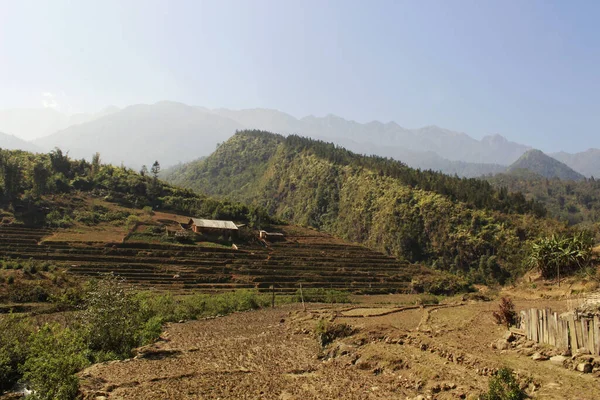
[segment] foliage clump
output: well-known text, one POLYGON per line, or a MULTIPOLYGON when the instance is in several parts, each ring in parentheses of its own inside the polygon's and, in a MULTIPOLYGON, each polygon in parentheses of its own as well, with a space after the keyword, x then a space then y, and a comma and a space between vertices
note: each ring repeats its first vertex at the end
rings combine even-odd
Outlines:
POLYGON ((530 254, 528 260, 530 267, 539 269, 543 277, 548 279, 563 275, 571 274, 586 267, 590 262, 593 254, 592 250, 594 242, 593 236, 588 231, 583 231, 571 235, 565 234, 539 238, 532 244, 530 254))
POLYGON ((507 328, 516 323, 517 318, 517 314, 515 310, 514 304, 510 298, 506 297, 502 297, 498 306, 498 310, 493 312, 493 316, 497 324, 505 325, 507 328))
POLYGON ((520 385, 511 369, 507 368, 502 368, 489 380, 489 391, 481 397, 485 400, 523 400, 527 398, 527 396, 523 389, 521 389, 520 385))

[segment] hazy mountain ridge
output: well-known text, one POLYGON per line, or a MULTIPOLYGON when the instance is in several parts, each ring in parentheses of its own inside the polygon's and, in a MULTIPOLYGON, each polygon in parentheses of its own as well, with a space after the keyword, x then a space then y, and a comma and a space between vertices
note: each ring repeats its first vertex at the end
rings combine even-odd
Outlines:
POLYGON ((539 150, 530 150, 524 154, 514 163, 508 167, 507 172, 510 173, 518 172, 521 170, 527 170, 546 178, 558 178, 562 180, 570 180, 577 181, 585 179, 583 175, 575 171, 565 164, 547 155, 539 150))
POLYGON ((8 134, 0 132, 0 149, 15 150, 23 150, 33 152, 38 152, 42 150, 36 146, 32 143, 23 140, 13 135, 8 134))
POLYGON ((96 119, 119 111, 118 107, 110 106, 96 113, 81 113, 70 115, 61 112, 51 108, 29 109, 16 109, 0 110, 0 131, 23 138, 30 141, 44 137, 74 125, 92 121, 96 119))
MULTIPOLYGON (((0 112, 0 132, 3 125, 11 128, 7 133, 14 133, 20 120, 25 131, 37 135, 60 126, 54 133, 33 141, 35 148, 22 146, 27 150, 61 148, 76 157, 89 157, 98 150, 106 161, 118 164, 125 161, 135 168, 157 159, 166 167, 209 155, 216 145, 232 136, 237 129, 261 129, 286 135, 293 134, 334 142, 357 153, 377 155, 397 159, 414 168, 429 169, 463 177, 480 177, 503 172, 531 147, 513 142, 496 133, 477 140, 465 134, 434 126, 412 129, 405 128, 394 122, 384 123, 377 121, 362 124, 330 114, 323 117, 307 116, 299 119, 280 111, 260 108, 254 109, 232 110, 223 108, 211 110, 207 108, 164 101, 150 105, 138 104, 121 109, 110 107, 96 114, 78 114, 68 117, 53 109, 17 110, 12 119, 7 116, 10 110, 0 112)), ((579 154, 555 153, 556 158, 586 176, 600 176, 600 150, 592 149, 579 154)))
POLYGON ((552 157, 566 164, 579 173, 587 177, 600 177, 600 149, 592 148, 582 152, 574 153, 560 152, 551 154, 552 157))
POLYGON ((156 159, 164 166, 174 165, 183 160, 192 160, 211 153, 219 142, 224 141, 239 129, 244 128, 234 121, 203 109, 173 102, 161 102, 151 105, 133 105, 117 112, 83 124, 75 125, 34 142, 47 150, 56 146, 69 151, 73 157, 88 157, 99 151, 103 160, 115 164, 126 162, 130 166, 137 168, 143 165, 151 165, 156 159))

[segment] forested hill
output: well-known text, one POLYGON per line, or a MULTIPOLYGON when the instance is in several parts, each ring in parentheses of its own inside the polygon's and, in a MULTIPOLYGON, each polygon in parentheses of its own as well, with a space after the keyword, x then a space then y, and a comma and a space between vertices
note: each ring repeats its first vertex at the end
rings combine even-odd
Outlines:
POLYGON ((545 154, 539 150, 530 150, 525 153, 514 163, 507 169, 507 173, 519 173, 519 171, 526 170, 534 173, 540 175, 545 178, 558 178, 564 180, 580 181, 586 178, 565 164, 545 154))
POLYGON ((76 217, 72 209, 75 205, 57 207, 56 200, 62 198, 61 204, 68 204, 72 194, 78 193, 100 198, 131 208, 151 207, 174 211, 186 215, 219 219, 229 219, 252 224, 256 221, 269 222, 273 221, 263 208, 249 207, 240 203, 215 199, 189 190, 172 186, 158 179, 160 165, 157 161, 149 171, 145 168, 139 172, 126 168, 103 164, 97 152, 92 158, 92 162, 72 159, 58 149, 48 153, 35 154, 19 150, 0 150, 0 218, 10 220, 25 224, 57 226, 69 225, 71 218, 81 218, 86 224, 98 216, 84 207, 76 217))
POLYGON ((491 276, 501 281, 521 266, 525 242, 547 229, 559 227, 557 222, 542 218, 547 210, 536 201, 527 201, 521 193, 510 193, 505 189, 496 189, 486 181, 456 178, 434 172, 414 170, 397 161, 378 157, 360 156, 332 144, 291 135, 287 137, 260 131, 242 131, 222 145, 207 159, 183 165, 165 177, 169 182, 212 194, 261 205, 275 215, 295 223, 309 225, 412 261, 425 261, 440 269, 478 276, 491 276))

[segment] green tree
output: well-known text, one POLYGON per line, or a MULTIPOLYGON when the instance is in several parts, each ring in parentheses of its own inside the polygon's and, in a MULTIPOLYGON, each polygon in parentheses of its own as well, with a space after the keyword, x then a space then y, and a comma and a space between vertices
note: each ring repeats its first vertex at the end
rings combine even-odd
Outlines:
POLYGON ((36 196, 40 196, 46 193, 48 184, 48 180, 51 174, 47 167, 42 161, 38 160, 34 165, 33 170, 33 191, 36 196))
POLYGON ((101 165, 100 153, 96 152, 92 157, 91 170, 91 176, 94 177, 99 172, 101 165))

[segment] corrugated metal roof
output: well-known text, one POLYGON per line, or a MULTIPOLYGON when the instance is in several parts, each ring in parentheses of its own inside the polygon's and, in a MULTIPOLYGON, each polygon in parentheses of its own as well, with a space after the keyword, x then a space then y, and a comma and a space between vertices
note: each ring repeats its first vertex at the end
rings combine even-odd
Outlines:
POLYGON ((214 220, 192 218, 193 224, 197 226, 197 227, 206 228, 219 229, 236 230, 239 228, 232 221, 214 220))

